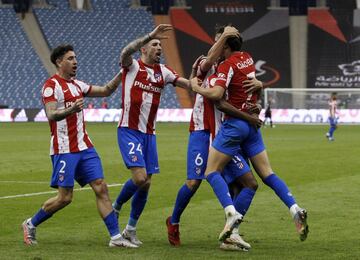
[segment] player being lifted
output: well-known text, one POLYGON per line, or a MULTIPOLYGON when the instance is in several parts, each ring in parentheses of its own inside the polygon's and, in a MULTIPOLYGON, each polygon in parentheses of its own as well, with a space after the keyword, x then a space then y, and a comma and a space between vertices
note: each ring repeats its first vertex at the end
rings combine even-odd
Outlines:
POLYGON ((155 127, 157 111, 160 103, 160 97, 165 85, 170 84, 179 86, 185 88, 189 88, 189 80, 178 76, 177 73, 165 65, 160 64, 160 58, 162 53, 162 49, 160 40, 169 38, 163 34, 172 29, 172 25, 161 24, 148 34, 128 44, 123 50, 121 54, 121 64, 123 69, 122 88, 122 111, 120 121, 118 127, 118 143, 121 154, 125 164, 131 172, 131 178, 127 180, 119 195, 113 205, 114 209, 119 213, 123 204, 126 203, 132 196, 131 210, 129 220, 125 230, 123 232, 123 236, 133 243, 139 245, 143 243, 136 237, 136 224, 144 208, 146 203, 151 182, 151 178, 152 174, 159 173, 159 168, 156 144, 155 127), (139 60, 132 59, 132 55, 139 50, 142 54, 139 60))
MULTIPOLYGON (((179 224, 181 215, 192 197, 195 193, 200 185, 204 176, 207 161, 209 146, 217 131, 221 123, 221 119, 222 113, 214 107, 213 103, 197 93, 196 96, 192 116, 190 123, 190 133, 188 145, 187 172, 187 179, 184 185, 179 190, 172 216, 168 217, 166 221, 168 232, 168 239, 171 245, 180 246, 180 239, 179 224)), ((250 168, 239 153, 232 160, 226 168, 225 175, 229 183, 237 179, 241 182, 244 189, 235 197, 238 203, 240 212, 246 212, 257 189, 257 183, 251 172, 250 168)), ((233 27, 227 26, 222 34, 216 34, 215 38, 216 42, 209 51, 207 57, 200 57, 193 65, 192 75, 196 75, 202 79, 204 87, 210 87, 211 83, 216 76, 215 72, 216 68, 214 64, 218 59, 222 52, 223 47, 227 38, 239 35, 238 31, 233 27)), ((262 122, 257 116, 252 116, 238 110, 222 99, 222 100, 216 103, 217 107, 224 112, 232 113, 236 117, 240 117, 248 121, 256 127, 261 126, 262 122)), ((238 233, 231 236, 226 243, 220 246, 224 249, 249 249, 251 245, 243 241, 238 233)), ((262 83, 254 79, 249 86, 262 83)))
POLYGON ((327 139, 330 141, 334 141, 335 140, 333 136, 334 132, 337 128, 337 95, 336 93, 332 93, 329 102, 329 122, 330 126, 329 130, 326 134, 327 139))
MULTIPOLYGON (((246 157, 250 158, 252 165, 265 184, 272 188, 282 201, 288 207, 296 225, 301 241, 306 239, 308 232, 308 226, 306 220, 307 216, 307 212, 298 206, 294 198, 286 185, 273 171, 270 165, 262 138, 260 130, 250 126, 246 121, 232 117, 227 115, 210 149, 207 166, 205 173, 206 178, 212 187, 226 214, 226 223, 223 231, 220 233, 219 240, 223 241, 231 235, 233 230, 241 223, 242 215, 235 210, 233 202, 229 196, 229 190, 221 174, 225 166, 238 151, 240 146, 246 157)), ((227 100, 230 104, 243 111, 248 111, 248 103, 256 104, 258 97, 257 92, 247 93, 242 81, 255 76, 255 70, 254 63, 251 57, 248 53, 241 51, 242 41, 242 37, 232 37, 227 40, 223 50, 223 54, 225 59, 217 68, 217 77, 213 88, 203 88, 199 86, 196 78, 191 80, 192 89, 196 92, 212 100, 218 100, 222 98, 226 92, 227 100)))
POLYGON ((104 177, 100 159, 86 131, 83 112, 84 97, 105 97, 111 95, 120 84, 121 76, 120 72, 110 81, 102 87, 91 85, 75 79, 77 68, 77 59, 73 47, 69 45, 61 45, 52 50, 51 61, 56 67, 58 73, 47 79, 42 89, 42 99, 51 130, 51 143, 50 152, 53 169, 51 186, 59 191, 56 196, 47 200, 33 217, 26 220, 22 224, 24 235, 24 243, 28 245, 37 244, 35 234, 37 226, 51 217, 57 212, 71 203, 73 196, 74 179, 82 186, 89 184, 95 193, 98 210, 111 236, 109 246, 132 247, 138 247, 121 236, 116 215, 112 207, 104 177))

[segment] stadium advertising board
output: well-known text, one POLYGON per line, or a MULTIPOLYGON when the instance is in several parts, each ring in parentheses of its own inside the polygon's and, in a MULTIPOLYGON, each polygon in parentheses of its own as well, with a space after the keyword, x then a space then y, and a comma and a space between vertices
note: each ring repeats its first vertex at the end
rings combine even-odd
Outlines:
MULTIPOLYGON (((303 124, 312 123, 327 123, 329 113, 328 109, 272 109, 272 120, 276 123, 305 123, 303 124)), ((0 109, 0 122, 47 122, 47 118, 43 109, 23 109, 19 110, 13 109, 0 109)), ((84 109, 84 117, 86 122, 119 122, 121 109, 84 109)), ((157 117, 157 122, 184 122, 188 123, 190 120, 192 109, 159 109, 157 117)), ((360 123, 360 109, 339 109, 339 123, 360 123)), ((264 119, 264 109, 260 115, 260 118, 264 119)))
POLYGON ((187 10, 181 9, 171 9, 170 14, 172 23, 174 26, 180 55, 186 76, 190 74, 191 67, 195 59, 202 54, 206 55, 213 42, 216 25, 224 25, 231 24, 239 30, 244 40, 243 50, 250 53, 254 60, 258 78, 263 81, 266 86, 277 87, 281 88, 290 86, 291 72, 290 73, 289 40, 289 18, 287 9, 268 9, 267 5, 267 1, 259 0, 249 0, 227 1, 207 0, 209 1, 193 1, 192 8, 187 10))
POLYGON ((313 88, 360 88, 360 32, 359 28, 360 24, 360 12, 346 6, 342 6, 337 9, 319 9, 309 10, 308 17, 308 87, 313 88))

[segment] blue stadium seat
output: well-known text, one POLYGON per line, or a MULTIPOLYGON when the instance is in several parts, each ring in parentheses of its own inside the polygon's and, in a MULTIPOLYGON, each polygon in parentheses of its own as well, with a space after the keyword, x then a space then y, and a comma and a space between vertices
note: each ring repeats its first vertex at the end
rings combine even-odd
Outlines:
MULTIPOLYGON (((78 11, 70 9, 66 1, 60 0, 50 0, 49 3, 54 7, 50 8, 35 8, 35 13, 45 37, 51 48, 53 48, 62 43, 69 43, 73 45, 76 51, 78 59, 79 67, 77 78, 93 84, 102 84, 111 79, 119 69, 118 62, 121 49, 128 43, 136 38, 145 34, 150 31, 154 26, 151 14, 143 9, 129 9, 129 0, 92 0, 92 11, 78 11)), ((174 88, 170 86, 165 89, 160 106, 162 108, 178 108, 179 106, 174 88)), ((119 108, 121 99, 121 91, 117 91, 116 94, 106 99, 110 108, 119 108)), ((101 99, 95 99, 91 100, 97 108, 101 106, 101 99)))
POLYGON ((0 104, 9 106, 11 108, 26 108, 41 107, 40 91, 44 80, 48 75, 39 58, 32 47, 27 37, 22 29, 21 25, 13 9, 14 8, 0 8, 0 47, 0 104))

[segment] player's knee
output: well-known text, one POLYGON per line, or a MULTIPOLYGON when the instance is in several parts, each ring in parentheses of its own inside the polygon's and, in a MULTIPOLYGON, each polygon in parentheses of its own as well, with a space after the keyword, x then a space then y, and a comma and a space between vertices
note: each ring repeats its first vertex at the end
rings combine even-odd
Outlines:
POLYGON ((248 185, 249 188, 254 190, 255 192, 258 188, 258 184, 255 178, 248 183, 249 187, 248 185))
POLYGON ((72 202, 72 196, 62 196, 64 197, 60 197, 58 200, 58 204, 61 206, 59 207, 64 207, 68 205, 72 202))
POLYGON ((92 184, 94 191, 95 192, 97 196, 104 195, 106 195, 108 192, 108 190, 106 182, 102 179, 99 179, 95 180, 92 184))
POLYGON ((185 182, 188 188, 193 191, 196 191, 199 187, 201 183, 201 180, 186 180, 186 182, 185 182))
POLYGON ((134 178, 133 179, 134 184, 138 186, 145 187, 146 185, 150 186, 150 181, 148 181, 146 176, 140 175, 139 175, 134 178))

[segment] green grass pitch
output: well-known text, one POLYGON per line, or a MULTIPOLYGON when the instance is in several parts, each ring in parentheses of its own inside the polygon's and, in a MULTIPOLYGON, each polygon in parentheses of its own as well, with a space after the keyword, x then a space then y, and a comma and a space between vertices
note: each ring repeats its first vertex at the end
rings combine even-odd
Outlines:
MULTIPOLYGON (((188 131, 188 124, 159 123, 157 127, 158 149, 161 174, 153 176, 150 194, 146 208, 138 223, 138 236, 145 243, 141 248, 134 250, 107 247, 109 239, 105 226, 97 213, 94 194, 91 190, 74 191, 74 202, 37 228, 37 237, 39 245, 35 247, 25 247, 22 241, 21 222, 36 212, 44 201, 54 194, 12 198, 3 198, 8 196, 50 191, 49 184, 51 173, 51 163, 48 155, 49 147, 49 126, 44 123, 0 123, 0 259, 234 259, 360 259, 359 194, 360 188, 360 126, 341 126, 335 133, 336 141, 329 143, 325 137, 327 126, 279 125, 273 129, 268 128, 262 129, 265 142, 273 169, 288 185, 300 205, 308 210, 310 230, 308 238, 305 242, 300 242, 287 209, 272 191, 259 180, 259 188, 252 205, 241 227, 241 232, 253 248, 248 252, 225 252, 218 249, 217 237, 224 224, 223 211, 208 183, 204 182, 190 203, 183 215, 180 228, 182 243, 181 248, 173 248, 168 245, 165 223, 166 217, 170 215, 178 189, 183 183, 186 177, 186 154, 188 131)), ((116 124, 105 123, 87 124, 88 131, 102 160, 107 183, 112 184, 124 183, 131 175, 124 166, 117 145, 116 124)), ((121 227, 125 226, 129 213, 129 202, 123 208, 119 219, 121 227)), ((112 200, 116 197, 121 187, 109 187, 112 200)))

